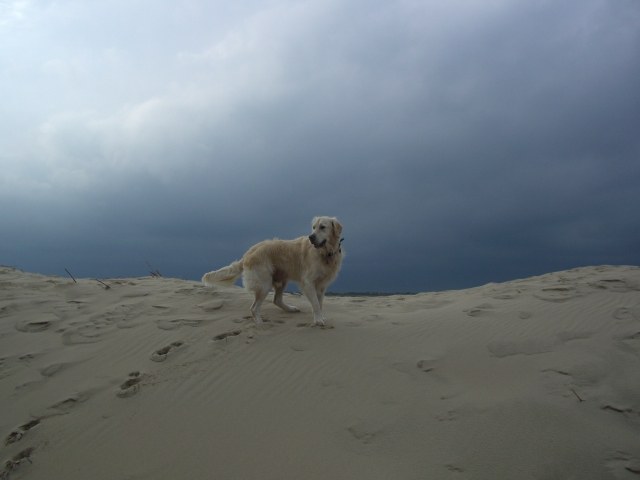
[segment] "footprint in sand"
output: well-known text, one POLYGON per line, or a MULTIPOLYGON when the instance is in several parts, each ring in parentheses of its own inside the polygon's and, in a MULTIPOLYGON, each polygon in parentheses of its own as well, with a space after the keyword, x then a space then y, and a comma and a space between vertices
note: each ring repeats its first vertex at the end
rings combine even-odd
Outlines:
POLYGON ((31 459, 31 454, 33 453, 34 447, 29 447, 11 458, 11 459, 6 461, 4 470, 0 474, 0 478, 8 478, 12 471, 18 468, 22 462, 26 460, 30 463, 33 463, 31 459))
POLYGON ((616 478, 638 478, 628 473, 630 472, 633 474, 640 475, 640 460, 625 452, 616 452, 609 460, 607 463, 609 470, 616 474, 616 478))
POLYGON ((46 377, 50 377, 57 373, 65 364, 63 363, 54 363, 40 370, 41 375, 46 377))
POLYGON ((636 353, 640 352, 640 331, 629 335, 623 335, 614 337, 616 347, 623 351, 630 353, 636 353))
POLYGON ((433 363, 435 362, 428 360, 421 360, 417 362, 417 367, 424 372, 429 372, 434 370, 434 366, 433 363))
POLYGON ((492 355, 499 358, 521 354, 526 355, 533 355, 551 352, 556 343, 555 341, 543 339, 527 339, 529 340, 509 341, 503 342, 497 341, 491 342, 486 346, 492 355))
POLYGON ((80 327, 64 331, 62 334, 62 343, 67 346, 81 344, 86 344, 95 343, 101 340, 101 333, 97 331, 99 327, 95 325, 85 325, 80 327))
POLYGON ((492 295, 492 298, 500 300, 507 300, 516 298, 521 293, 520 290, 514 290, 510 289, 494 295, 492 295))
POLYGON ((640 474, 640 460, 636 459, 631 459, 633 460, 628 461, 625 466, 625 469, 636 474, 640 474))
POLYGON ((178 328, 183 325, 191 327, 198 327, 204 324, 206 320, 198 319, 175 319, 169 320, 161 319, 155 321, 158 328, 162 330, 174 330, 178 328))
POLYGON ((52 414, 65 414, 69 412, 78 402, 78 397, 73 396, 57 403, 50 407, 52 414))
POLYGON ((293 351, 298 352, 303 352, 309 349, 309 344, 305 342, 294 342, 289 345, 289 346, 293 351))
POLYGON ((551 352, 557 345, 576 340, 585 340, 590 338, 594 332, 582 331, 562 331, 557 334, 556 339, 535 339, 504 341, 493 341, 486 346, 492 355, 499 358, 516 355, 536 355, 551 352))
POLYGON ((213 312, 213 311, 221 309, 223 305, 223 301, 221 300, 212 300, 196 305, 196 306, 202 309, 206 312, 213 312))
POLYGON ((464 469, 460 467, 456 466, 452 464, 448 464, 444 466, 448 470, 454 473, 464 473, 464 469))
POLYGON ((159 362, 166 360, 168 354, 174 349, 183 345, 185 343, 181 341, 176 341, 152 353, 150 358, 152 361, 159 362))
POLYGON ((625 293, 631 291, 636 291, 640 290, 640 285, 633 282, 629 282, 622 279, 618 279, 612 278, 610 279, 602 279, 596 282, 590 283, 589 282, 589 286, 600 289, 604 289, 620 293, 625 293))
POLYGON ((19 427, 13 431, 5 438, 4 445, 7 446, 14 443, 18 441, 30 430, 34 427, 40 424, 40 419, 35 419, 19 427))
POLYGON ((122 320, 115 325, 119 329, 130 329, 138 326, 142 323, 133 321, 130 319, 124 319, 122 320))
POLYGON ((557 338, 560 343, 564 343, 575 340, 585 340, 590 338, 593 334, 593 332, 585 331, 562 331, 557 334, 557 338))
POLYGON ((444 422, 455 421, 459 420, 462 416, 461 412, 460 412, 456 410, 447 410, 447 412, 445 413, 440 414, 436 415, 436 419, 441 422, 444 422))
POLYGON ((368 445, 374 442, 377 436, 384 433, 384 426, 380 423, 376 421, 365 420, 361 420, 347 427, 347 431, 352 438, 364 445, 368 445))
POLYGON ((57 322, 60 318, 53 316, 48 316, 44 318, 21 320, 15 323, 15 328, 19 331, 29 333, 35 333, 43 331, 48 329, 57 322))
POLYGON ((44 409, 31 412, 32 416, 42 419, 55 416, 68 414, 75 406, 86 401, 93 395, 94 391, 92 390, 86 390, 75 394, 44 409))
POLYGON ((120 387, 116 394, 119 398, 126 398, 130 397, 134 395, 138 392, 140 387, 139 384, 143 379, 145 375, 141 375, 140 372, 133 372, 129 374, 130 378, 120 385, 120 387))
POLYGON ((613 314, 613 318, 617 320, 621 320, 633 322, 634 321, 640 320, 640 308, 625 307, 621 307, 616 309, 613 314))
POLYGON ((22 383, 17 385, 14 389, 14 395, 21 393, 29 392, 42 387, 44 383, 44 379, 38 379, 40 380, 35 380, 22 383))
POLYGON ((543 288, 540 293, 532 295, 537 299, 553 303, 560 303, 582 296, 575 288, 571 287, 551 287, 547 288, 543 288))
POLYGON ((463 310, 467 315, 475 317, 489 314, 489 311, 493 309, 494 308, 492 304, 486 303, 484 303, 478 306, 467 310, 463 310))
POLYGON ((214 341, 218 341, 226 339, 229 337, 237 336, 241 334, 243 330, 233 330, 216 335, 213 339, 214 341))

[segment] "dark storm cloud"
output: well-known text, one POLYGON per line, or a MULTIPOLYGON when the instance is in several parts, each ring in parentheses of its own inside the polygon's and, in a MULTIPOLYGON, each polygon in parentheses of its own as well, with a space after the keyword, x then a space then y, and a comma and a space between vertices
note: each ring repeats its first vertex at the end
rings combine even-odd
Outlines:
POLYGON ((34 271, 61 273, 66 266, 80 276, 145 275, 145 259, 168 275, 191 279, 240 257, 251 244, 268 237, 291 238, 306 234, 313 215, 337 215, 344 224, 348 256, 334 290, 411 291, 463 287, 589 264, 639 262, 640 223, 634 210, 640 202, 640 91, 640 8, 635 2, 577 1, 543 2, 312 2, 242 3, 222 11, 194 1, 182 9, 163 2, 152 13, 134 1, 120 30, 120 19, 96 7, 67 4, 17 4, 1 28, 42 48, 3 47, 4 87, 17 93, 9 105, 13 120, 4 118, 0 140, 3 262, 34 271), (31 30, 52 16, 64 19, 63 25, 38 34, 31 30), (42 44, 48 31, 54 46, 42 44))

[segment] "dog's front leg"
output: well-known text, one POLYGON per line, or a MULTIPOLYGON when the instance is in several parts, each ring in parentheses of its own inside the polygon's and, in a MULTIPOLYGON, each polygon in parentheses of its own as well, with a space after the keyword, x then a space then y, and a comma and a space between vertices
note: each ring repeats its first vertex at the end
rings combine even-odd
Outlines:
POLYGON ((314 324, 324 326, 326 321, 322 314, 320 302, 319 302, 315 287, 313 284, 305 284, 301 285, 303 292, 311 304, 314 317, 314 324))
POLYGON ((316 287, 316 293, 318 300, 320 308, 321 311, 323 307, 323 301, 326 289, 326 287, 316 287))

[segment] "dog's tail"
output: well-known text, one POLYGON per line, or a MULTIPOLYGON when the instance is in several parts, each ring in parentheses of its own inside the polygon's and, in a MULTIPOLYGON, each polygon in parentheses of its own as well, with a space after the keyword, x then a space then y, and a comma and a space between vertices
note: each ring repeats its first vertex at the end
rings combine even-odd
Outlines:
POLYGON ((230 265, 221 269, 207 273, 203 276, 202 281, 206 286, 216 286, 229 287, 233 285, 243 272, 243 265, 242 261, 236 261, 230 265))

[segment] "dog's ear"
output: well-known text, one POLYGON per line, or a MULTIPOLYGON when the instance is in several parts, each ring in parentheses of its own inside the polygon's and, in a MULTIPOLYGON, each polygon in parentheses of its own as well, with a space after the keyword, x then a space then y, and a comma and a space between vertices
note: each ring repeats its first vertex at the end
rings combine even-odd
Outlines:
POLYGON ((343 227, 342 226, 335 217, 332 219, 333 235, 339 239, 343 229, 343 227))

